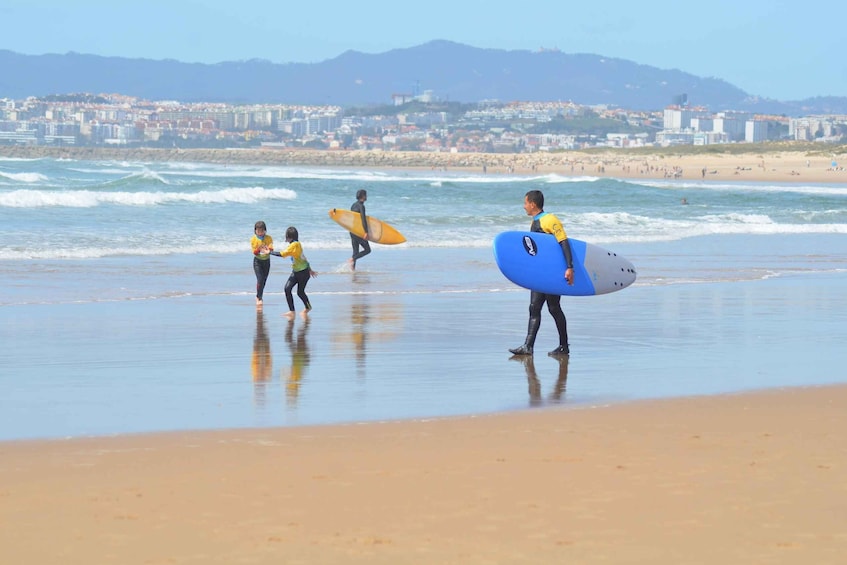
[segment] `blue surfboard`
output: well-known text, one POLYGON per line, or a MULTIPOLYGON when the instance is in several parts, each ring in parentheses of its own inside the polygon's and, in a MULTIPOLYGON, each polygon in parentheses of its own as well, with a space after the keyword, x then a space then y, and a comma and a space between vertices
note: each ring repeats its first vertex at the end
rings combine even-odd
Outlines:
POLYGON ((524 231, 507 231, 497 235, 493 243, 495 259, 499 268, 506 278, 524 288, 548 294, 579 296, 601 295, 621 290, 632 284, 636 278, 636 270, 632 263, 620 255, 584 241, 568 238, 571 246, 574 269, 574 285, 568 285, 564 277, 566 266, 561 246, 551 234, 524 231))

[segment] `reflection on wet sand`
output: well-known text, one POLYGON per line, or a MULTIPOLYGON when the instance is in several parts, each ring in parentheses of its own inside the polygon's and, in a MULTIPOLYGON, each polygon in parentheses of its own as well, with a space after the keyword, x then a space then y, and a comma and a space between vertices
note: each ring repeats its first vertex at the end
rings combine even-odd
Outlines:
POLYGON ((254 385, 254 402, 259 405, 264 405, 266 397, 266 383, 271 379, 272 369, 272 357, 270 344, 262 311, 257 309, 256 320, 256 326, 254 336, 251 360, 251 368, 252 378, 254 385))
MULTIPOLYGON (((534 356, 514 356, 509 359, 521 363, 524 367, 527 379, 530 406, 540 406, 544 404, 541 390, 542 388, 540 380, 537 374, 534 362, 534 356)), ((553 357, 558 363, 558 375, 552 391, 548 398, 548 402, 554 404, 562 402, 564 398, 568 373, 569 357, 565 356, 562 357, 553 357)))
POLYGON ((295 324, 294 320, 290 320, 287 325, 285 335, 285 340, 288 345, 291 357, 291 364, 287 375, 281 375, 286 384, 286 396, 287 404, 291 407, 296 407, 302 383, 310 361, 310 352, 307 341, 307 335, 310 322, 310 318, 306 317, 299 325, 295 336, 294 328, 295 324))
POLYGON ((366 374, 366 361, 368 349, 371 341, 382 341, 394 338, 398 334, 402 317, 402 304, 380 302, 375 305, 370 304, 371 296, 367 294, 353 294, 351 298, 349 324, 345 324, 343 318, 339 317, 333 330, 333 342, 337 344, 351 344, 358 378, 364 378, 366 374))
POLYGON ((369 307, 366 301, 365 303, 354 303, 351 308, 351 327, 350 338, 354 348, 355 361, 357 377, 364 378, 366 367, 366 357, 368 333, 367 328, 370 316, 369 307))

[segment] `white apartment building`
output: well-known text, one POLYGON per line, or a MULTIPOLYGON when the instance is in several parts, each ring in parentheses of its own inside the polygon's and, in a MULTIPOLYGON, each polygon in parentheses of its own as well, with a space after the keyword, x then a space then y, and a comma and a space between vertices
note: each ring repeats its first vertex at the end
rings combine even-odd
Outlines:
POLYGON ((691 145, 694 141, 695 133, 689 129, 685 131, 678 131, 664 130, 656 133, 656 142, 661 146, 665 147, 675 145, 691 145))
POLYGON ((812 141, 816 139, 825 139, 839 135, 839 130, 843 131, 844 128, 847 123, 847 116, 837 116, 811 116, 799 118, 791 118, 789 121, 789 138, 799 141, 812 141))
POLYGON ((727 135, 722 132, 709 131, 705 132, 698 132, 693 135, 693 145, 697 146, 701 146, 717 144, 724 144, 729 142, 727 135))
POLYGON ((673 106, 665 108, 663 116, 663 129, 668 130, 681 131, 692 127, 691 124, 692 119, 699 118, 709 118, 710 114, 703 108, 684 108, 673 106))
POLYGON ((703 117, 696 117, 691 119, 691 129, 698 132, 710 132, 714 131, 714 121, 710 116, 709 118, 703 117))
POLYGON ((744 141, 750 143, 756 143, 766 141, 768 138, 768 122, 760 120, 748 120, 745 124, 745 132, 744 141))
POLYGON ((725 133, 730 141, 744 141, 746 132, 746 122, 752 118, 748 113, 736 112, 719 112, 713 119, 713 131, 725 133))

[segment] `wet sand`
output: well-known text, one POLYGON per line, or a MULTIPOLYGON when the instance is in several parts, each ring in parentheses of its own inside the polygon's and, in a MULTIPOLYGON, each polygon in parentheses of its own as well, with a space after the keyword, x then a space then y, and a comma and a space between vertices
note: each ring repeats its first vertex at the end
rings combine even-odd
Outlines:
POLYGON ((847 550, 844 522, 847 494, 843 473, 847 460, 842 434, 847 422, 847 386, 830 386, 722 396, 646 401, 608 407, 526 412, 471 418, 316 427, 131 436, 63 441, 0 443, 0 560, 4 563, 227 563, 457 563, 840 563, 847 550))

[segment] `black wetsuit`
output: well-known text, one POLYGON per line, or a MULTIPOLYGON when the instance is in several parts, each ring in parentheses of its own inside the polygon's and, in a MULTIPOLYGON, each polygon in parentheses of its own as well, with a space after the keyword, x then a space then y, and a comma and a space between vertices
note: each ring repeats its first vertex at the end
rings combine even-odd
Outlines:
POLYGON ((263 292, 269 276, 271 260, 267 259, 262 260, 254 256, 253 266, 257 281, 256 290, 256 297, 259 301, 263 299, 263 292))
MULTIPOLYGON (((371 252, 371 249, 368 240, 362 238, 352 233, 350 233, 353 252, 352 259, 354 268, 357 260, 365 256, 371 252)), ((366 235, 368 233, 368 226, 364 203, 358 200, 351 206, 351 211, 360 213, 363 228, 366 235)))
POLYGON ((310 277, 310 268, 305 270, 292 272, 288 279, 284 288, 285 295, 289 310, 293 312, 295 308, 292 291, 296 285, 297 288, 297 295, 302 301, 306 310, 311 310, 311 305, 308 297, 306 294, 305 289, 310 277))

